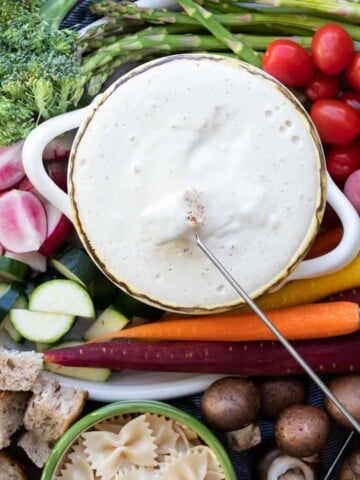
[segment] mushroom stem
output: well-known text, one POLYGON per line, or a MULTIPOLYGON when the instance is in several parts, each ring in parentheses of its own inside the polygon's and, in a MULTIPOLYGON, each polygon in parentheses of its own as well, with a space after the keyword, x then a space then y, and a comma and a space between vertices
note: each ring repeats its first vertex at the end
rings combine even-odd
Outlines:
POLYGON ((261 434, 260 429, 257 425, 252 423, 238 430, 232 431, 226 433, 227 439, 231 448, 236 451, 241 452, 249 449, 257 445, 261 442, 261 434))

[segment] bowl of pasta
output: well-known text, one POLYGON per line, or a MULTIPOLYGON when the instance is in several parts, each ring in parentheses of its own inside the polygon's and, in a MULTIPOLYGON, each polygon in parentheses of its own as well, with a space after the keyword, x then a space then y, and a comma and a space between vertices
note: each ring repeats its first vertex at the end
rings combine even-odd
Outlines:
POLYGON ((170 405, 154 401, 123 401, 109 404, 90 413, 74 424, 56 444, 43 471, 41 480, 72 480, 76 478, 88 480, 236 480, 236 474, 225 450, 214 434, 202 423, 190 415, 170 405))

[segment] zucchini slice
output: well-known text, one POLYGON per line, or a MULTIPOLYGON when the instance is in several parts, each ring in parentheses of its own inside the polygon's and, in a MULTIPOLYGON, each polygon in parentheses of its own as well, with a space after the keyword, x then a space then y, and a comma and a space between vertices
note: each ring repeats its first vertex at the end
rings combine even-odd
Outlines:
POLYGON ((37 311, 48 312, 77 316, 95 318, 95 309, 91 298, 89 294, 84 288, 74 281, 66 279, 55 279, 44 283, 36 287, 29 296, 29 309, 37 311))
POLYGON ((9 312, 12 307, 23 291, 23 287, 17 284, 10 283, 4 282, 0 282, 0 323, 4 319, 9 312))
POLYGON ((138 300, 119 290, 119 291, 114 302, 113 302, 117 309, 123 312, 126 316, 130 318, 135 317, 140 317, 149 320, 158 320, 162 316, 164 312, 157 308, 147 304, 143 303, 138 300))
POLYGON ((88 287, 97 275, 98 269, 86 252, 80 248, 69 246, 60 254, 50 260, 51 266, 66 278, 74 281, 85 287, 88 287))
MULTIPOLYGON (((80 367, 75 367, 65 366, 54 363, 50 363, 44 362, 44 368, 50 372, 65 376, 86 380, 92 381, 103 382, 107 381, 111 374, 111 370, 106 368, 80 367)), ((51 349, 70 347, 71 346, 80 345, 84 342, 76 341, 69 341, 60 343, 51 349)))
MULTIPOLYGON (((4 319, 2 325, 2 326, 7 333, 14 342, 19 343, 23 341, 24 339, 22 336, 13 326, 10 319, 10 315, 8 314, 4 319)), ((28 306, 28 302, 26 296, 22 294, 20 294, 20 295, 13 305, 12 308, 21 309, 27 309, 28 306)))
POLYGON ((88 340, 119 330, 123 328, 128 324, 130 320, 122 313, 117 309, 115 305, 111 305, 104 310, 90 327, 90 328, 85 331, 84 335, 84 339, 88 340))
POLYGON ((10 319, 13 326, 25 339, 42 343, 53 343, 57 341, 65 335, 69 331, 73 324, 75 319, 74 315, 59 313, 53 313, 29 310, 21 309, 12 309, 10 312, 10 319))
POLYGON ((4 256, 0 256, 0 277, 11 282, 13 281, 18 282, 25 282, 27 279, 31 270, 29 265, 19 260, 4 256))
POLYGON ((94 280, 90 283, 88 290, 94 302, 96 309, 103 310, 114 301, 119 290, 108 278, 99 271, 94 280))

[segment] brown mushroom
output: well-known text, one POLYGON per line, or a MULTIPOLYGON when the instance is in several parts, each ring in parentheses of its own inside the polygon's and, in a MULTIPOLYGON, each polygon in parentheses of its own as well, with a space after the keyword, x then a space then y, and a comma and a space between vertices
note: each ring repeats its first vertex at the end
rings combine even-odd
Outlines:
POLYGON ((201 414, 205 421, 211 426, 219 430, 226 431, 235 431, 254 421, 256 418, 260 409, 261 399, 261 393, 257 386, 250 380, 242 378, 230 377, 226 377, 215 382, 204 392, 201 403, 201 414))
POLYGON ((330 434, 330 422, 326 413, 320 409, 311 405, 303 404, 297 404, 284 409, 279 415, 275 423, 275 440, 278 447, 290 455, 296 457, 309 457, 319 452, 325 445, 330 434))
POLYGON ((360 447, 350 453, 344 460, 339 471, 338 480, 360 480, 360 447))
POLYGON ((260 389, 262 400, 260 412, 260 415, 266 418, 276 418, 280 412, 290 405, 304 403, 306 398, 307 391, 305 378, 298 376, 280 376, 278 377, 267 377, 259 379, 256 382, 260 389))
MULTIPOLYGON (((360 421, 360 374, 349 374, 333 378, 329 383, 328 386, 330 390, 340 402, 353 416, 358 421, 360 421)), ((338 409, 333 402, 326 397, 324 400, 325 409, 334 420, 341 425, 348 428, 353 428, 348 421, 338 409)))

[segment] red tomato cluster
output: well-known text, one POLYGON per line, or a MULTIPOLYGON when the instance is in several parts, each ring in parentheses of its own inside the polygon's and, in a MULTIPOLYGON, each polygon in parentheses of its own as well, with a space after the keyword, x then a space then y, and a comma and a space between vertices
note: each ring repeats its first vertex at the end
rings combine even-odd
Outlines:
POLYGON ((340 26, 336 24, 329 23, 317 30, 313 37, 310 52, 292 40, 280 39, 271 43, 263 56, 263 69, 288 87, 302 88, 310 103, 309 112, 323 142, 326 153, 328 171, 335 181, 342 184, 355 171, 360 169, 360 53, 354 52, 354 43, 350 35, 340 26))

